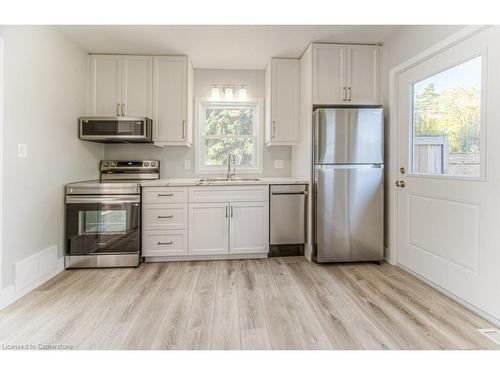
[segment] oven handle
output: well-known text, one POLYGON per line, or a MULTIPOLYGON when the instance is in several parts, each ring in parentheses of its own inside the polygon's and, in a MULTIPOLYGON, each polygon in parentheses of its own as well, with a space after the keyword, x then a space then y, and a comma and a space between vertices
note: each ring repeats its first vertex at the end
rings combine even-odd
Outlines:
POLYGON ((136 203, 140 203, 140 195, 101 195, 99 196, 66 196, 66 203, 71 204, 99 203, 108 204, 117 204, 136 203))

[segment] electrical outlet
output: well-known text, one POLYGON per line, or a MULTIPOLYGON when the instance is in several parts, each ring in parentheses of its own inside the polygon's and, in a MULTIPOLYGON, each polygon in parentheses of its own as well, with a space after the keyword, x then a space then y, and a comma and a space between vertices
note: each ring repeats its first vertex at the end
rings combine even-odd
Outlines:
POLYGON ((284 167, 284 161, 282 160, 274 160, 274 168, 277 169, 283 169, 284 167))
POLYGON ((189 160, 184 160, 184 169, 187 170, 191 169, 191 161, 189 160))
POLYGON ((27 158, 28 156, 27 144, 18 144, 18 158, 27 158))

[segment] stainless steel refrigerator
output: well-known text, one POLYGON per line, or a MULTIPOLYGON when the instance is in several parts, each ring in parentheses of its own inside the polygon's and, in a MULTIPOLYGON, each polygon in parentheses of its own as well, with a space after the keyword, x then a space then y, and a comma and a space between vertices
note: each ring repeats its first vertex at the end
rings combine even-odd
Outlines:
POLYGON ((381 108, 322 108, 314 111, 313 149, 313 177, 314 181, 313 198, 313 234, 314 238, 313 259, 317 262, 377 261, 383 259, 383 223, 384 219, 383 206, 384 195, 383 186, 384 174, 383 153, 383 113, 381 108))

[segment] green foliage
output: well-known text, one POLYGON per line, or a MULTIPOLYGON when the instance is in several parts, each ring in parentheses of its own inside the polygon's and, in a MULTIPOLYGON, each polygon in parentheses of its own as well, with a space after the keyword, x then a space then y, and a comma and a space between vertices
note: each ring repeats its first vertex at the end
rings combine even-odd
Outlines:
POLYGON ((449 152, 478 152, 480 145, 480 93, 477 88, 460 86, 448 89, 439 93, 435 90, 435 86, 431 83, 415 95, 414 100, 414 114, 415 136, 425 136, 448 135, 449 147, 449 152))
POLYGON ((228 155, 232 154, 235 158, 236 165, 253 165, 254 146, 253 137, 253 108, 239 108, 207 108, 205 111, 205 132, 206 136, 205 143, 205 165, 218 166, 226 165, 228 155))

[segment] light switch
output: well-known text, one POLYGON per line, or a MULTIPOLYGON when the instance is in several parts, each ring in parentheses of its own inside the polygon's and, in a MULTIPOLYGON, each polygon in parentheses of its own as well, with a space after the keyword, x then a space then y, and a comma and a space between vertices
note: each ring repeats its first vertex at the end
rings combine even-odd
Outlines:
POLYGON ((282 160, 274 160, 274 168, 277 169, 283 169, 284 167, 284 161, 282 160))
POLYGON ((27 144, 18 144, 18 158, 27 158, 28 155, 27 144))
POLYGON ((187 170, 191 169, 191 161, 189 160, 185 160, 184 163, 184 169, 187 170))

